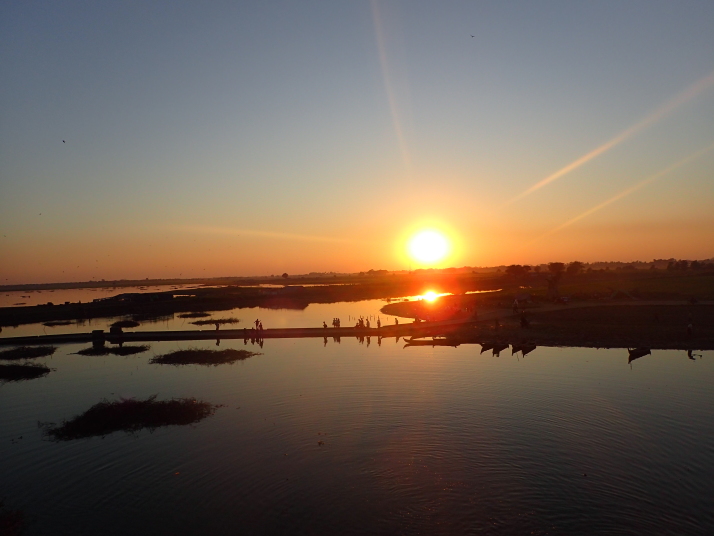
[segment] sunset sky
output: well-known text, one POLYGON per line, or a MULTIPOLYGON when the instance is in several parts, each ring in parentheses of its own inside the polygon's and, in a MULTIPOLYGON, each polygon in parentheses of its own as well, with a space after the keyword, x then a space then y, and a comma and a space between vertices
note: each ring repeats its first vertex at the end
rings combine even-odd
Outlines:
POLYGON ((99 279, 249 275, 419 267, 407 253, 407 241, 420 230, 435 229, 449 238, 452 252, 437 266, 487 266, 496 264, 667 258, 709 258, 714 250, 714 1, 387 1, 306 1, 296 2, 5 2, 0 5, 0 284, 99 279))

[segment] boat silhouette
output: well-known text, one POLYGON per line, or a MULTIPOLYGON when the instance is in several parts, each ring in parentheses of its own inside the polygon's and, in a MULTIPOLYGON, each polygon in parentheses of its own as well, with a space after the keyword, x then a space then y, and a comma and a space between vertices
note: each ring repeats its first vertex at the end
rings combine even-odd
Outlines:
POLYGON ((499 357, 501 351, 508 349, 510 345, 508 344, 497 344, 495 345, 494 345, 492 350, 494 356, 499 357))
POLYGON ((628 352, 629 354, 628 359, 628 363, 629 363, 646 355, 651 355, 651 351, 650 348, 636 348, 632 349, 628 348, 628 352))

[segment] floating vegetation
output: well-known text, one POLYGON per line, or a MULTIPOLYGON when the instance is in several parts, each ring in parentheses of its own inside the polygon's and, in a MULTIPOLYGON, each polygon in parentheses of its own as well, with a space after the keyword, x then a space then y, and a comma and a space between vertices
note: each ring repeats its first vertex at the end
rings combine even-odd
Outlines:
POLYGON ((9 360, 32 359, 42 357, 46 357, 54 354, 57 348, 53 346, 36 346, 32 347, 28 346, 23 346, 1 351, 0 352, 0 360, 9 360))
POLYGON ((174 399, 163 401, 156 401, 156 394, 145 400, 126 399, 110 402, 105 399, 93 406, 85 412, 58 426, 51 424, 45 425, 44 435, 55 441, 65 441, 93 437, 103 437, 117 431, 124 431, 130 434, 136 433, 144 429, 152 431, 160 427, 174 425, 187 425, 196 423, 213 414, 218 407, 206 402, 192 398, 174 399))
POLYGON ((39 378, 51 373, 51 369, 44 365, 34 364, 23 364, 21 365, 0 365, 0 383, 29 380, 39 378))
POLYGON ((53 327, 71 325, 75 323, 75 321, 71 320, 58 320, 54 321, 50 321, 43 323, 43 326, 49 327, 53 327))
POLYGON ((162 355, 156 356, 150 360, 150 364, 187 365, 194 365, 215 366, 223 364, 229 364, 261 354, 244 350, 227 349, 221 350, 199 349, 187 349, 172 352, 162 355))
POLYGON ((236 324, 240 322, 240 320, 232 317, 228 318, 220 319, 211 319, 201 320, 190 322, 195 325, 201 326, 206 325, 219 325, 236 324))
POLYGON ((126 356, 133 355, 145 352, 150 349, 150 345, 127 345, 125 346, 116 346, 112 347, 98 346, 94 346, 80 350, 74 355, 93 356, 105 356, 109 355, 126 356))
POLYGON ((134 320, 121 320, 115 322, 111 324, 111 327, 126 328, 132 328, 140 326, 140 323, 134 320))
POLYGON ((210 317, 211 315, 210 313, 202 312, 188 312, 190 313, 186 313, 178 314, 179 318, 201 318, 210 317))

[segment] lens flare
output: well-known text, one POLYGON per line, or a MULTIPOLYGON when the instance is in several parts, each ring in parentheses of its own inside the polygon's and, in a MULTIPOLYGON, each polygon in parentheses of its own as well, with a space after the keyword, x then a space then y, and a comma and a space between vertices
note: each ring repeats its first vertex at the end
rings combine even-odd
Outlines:
POLYGON ((443 259, 449 251, 449 242, 441 233, 431 230, 427 230, 417 234, 409 241, 408 248, 410 256, 417 262, 425 264, 429 264, 437 262, 443 259))

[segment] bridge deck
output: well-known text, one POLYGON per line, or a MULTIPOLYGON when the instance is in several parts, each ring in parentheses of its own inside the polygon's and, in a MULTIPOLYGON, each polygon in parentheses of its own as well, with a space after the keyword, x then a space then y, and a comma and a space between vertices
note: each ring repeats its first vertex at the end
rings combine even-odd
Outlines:
POLYGON ((115 343, 165 341, 233 339, 251 339, 349 337, 390 337, 414 335, 444 334, 473 325, 473 320, 458 319, 438 322, 423 322, 384 326, 380 328, 360 328, 352 327, 330 328, 292 328, 255 330, 249 329, 162 331, 126 331, 120 334, 94 332, 16 337, 0 337, 0 345, 29 345, 82 343, 100 341, 115 343))

